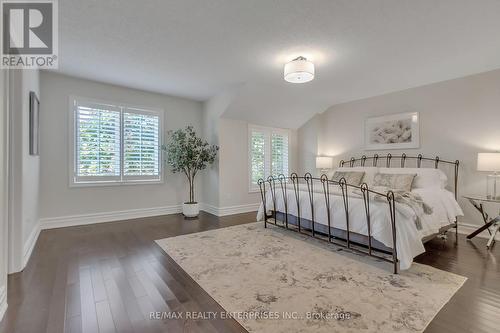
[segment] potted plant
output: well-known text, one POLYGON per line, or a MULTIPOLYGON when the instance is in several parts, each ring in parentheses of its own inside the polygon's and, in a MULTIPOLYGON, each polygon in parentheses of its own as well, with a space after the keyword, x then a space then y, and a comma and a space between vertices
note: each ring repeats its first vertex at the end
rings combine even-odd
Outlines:
POLYGON ((183 204, 183 214, 187 217, 196 217, 199 213, 199 206, 195 199, 195 177, 198 171, 205 169, 208 165, 212 164, 215 160, 219 147, 215 145, 211 145, 197 136, 192 126, 187 126, 186 128, 168 132, 168 139, 166 144, 162 147, 166 154, 166 162, 171 168, 173 173, 183 172, 188 179, 189 185, 189 201, 183 204))

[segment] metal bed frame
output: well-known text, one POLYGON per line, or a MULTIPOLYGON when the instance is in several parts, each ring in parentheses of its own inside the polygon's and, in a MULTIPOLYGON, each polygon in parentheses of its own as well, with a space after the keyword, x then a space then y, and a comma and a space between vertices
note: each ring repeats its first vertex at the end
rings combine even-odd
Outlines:
MULTIPOLYGON (((337 181, 329 180, 325 173, 317 179, 308 173, 301 177, 295 172, 288 176, 281 174, 276 177, 270 176, 265 180, 260 178, 258 182, 260 190, 262 202, 264 209, 264 225, 266 229, 268 223, 285 229, 290 230, 370 256, 393 264, 393 271, 395 275, 399 272, 399 262, 396 246, 396 203, 393 191, 383 193, 371 190, 365 182, 359 186, 348 184, 344 177, 337 181), (390 215, 392 231, 393 248, 382 248, 375 245, 376 241, 371 235, 370 197, 376 195, 386 198, 390 215), (349 197, 348 192, 349 188, 359 189, 364 205, 368 236, 363 236, 349 230, 349 197), (336 236, 332 234, 330 206, 330 190, 332 186, 338 186, 342 195, 345 214, 345 237, 336 236), (315 222, 314 205, 314 188, 315 184, 320 186, 325 200, 327 215, 327 232, 317 231, 314 224, 323 225, 315 222), (307 191, 311 212, 311 220, 307 220, 301 217, 300 196, 299 183, 307 184, 307 191), (287 192, 287 183, 293 184, 293 191, 298 215, 292 224, 288 211, 289 204, 295 204, 288 201, 287 192), (276 208, 276 190, 281 191, 285 212, 278 212, 276 208), (273 208, 271 214, 267 214, 266 205, 266 186, 270 192, 273 208), (352 241, 353 236, 364 237, 366 242, 352 241), (301 222, 309 222, 307 227, 301 225, 301 222), (278 220, 278 216, 284 216, 283 220, 278 220)), ((372 166, 377 167, 379 160, 385 160, 385 166, 390 168, 393 159, 399 159, 401 168, 408 167, 406 161, 415 159, 415 167, 421 168, 423 162, 431 162, 437 170, 440 164, 454 165, 454 181, 453 185, 455 200, 458 196, 458 174, 460 161, 451 161, 441 160, 438 156, 431 158, 425 157, 420 154, 416 156, 409 156, 404 153, 396 156, 389 154, 382 156, 375 154, 369 157, 365 155, 359 158, 352 158, 347 161, 341 160, 338 167, 354 167, 358 161, 363 168, 368 160, 372 160, 372 166)), ((440 231, 445 232, 451 228, 456 228, 456 237, 458 237, 458 224, 456 218, 454 223, 440 231)), ((437 234, 425 239, 430 239, 436 236, 437 234)))

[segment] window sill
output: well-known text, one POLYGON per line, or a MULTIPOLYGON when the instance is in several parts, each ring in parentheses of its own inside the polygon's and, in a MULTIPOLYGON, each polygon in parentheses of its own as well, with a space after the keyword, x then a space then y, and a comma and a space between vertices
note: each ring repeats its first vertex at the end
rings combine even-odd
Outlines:
POLYGON ((75 188, 98 187, 109 187, 120 186, 143 185, 161 185, 166 182, 163 180, 138 180, 136 181, 129 181, 125 182, 113 181, 100 181, 78 182, 71 182, 69 186, 71 188, 75 188))

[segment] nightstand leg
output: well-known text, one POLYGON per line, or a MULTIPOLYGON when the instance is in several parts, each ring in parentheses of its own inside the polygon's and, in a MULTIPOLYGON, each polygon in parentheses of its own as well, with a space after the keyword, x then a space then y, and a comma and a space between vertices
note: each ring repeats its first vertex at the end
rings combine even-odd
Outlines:
POLYGON ((470 240, 471 239, 475 237, 477 235, 486 230, 488 230, 488 233, 489 231, 491 236, 491 230, 489 230, 490 227, 494 225, 495 221, 490 221, 472 233, 466 236, 466 238, 470 240))
POLYGON ((481 213, 483 220, 485 224, 470 234, 466 236, 466 240, 470 240, 479 234, 484 231, 488 231, 490 236, 487 243, 487 249, 490 249, 495 242, 495 238, 497 233, 500 229, 500 213, 495 219, 491 219, 485 211, 483 207, 483 202, 491 202, 495 203, 500 204, 500 200, 493 199, 495 200, 476 198, 466 196, 470 203, 481 213))
POLYGON ((491 236, 490 237, 487 243, 487 248, 489 248, 493 245, 495 241, 495 237, 500 228, 500 223, 497 222, 495 225, 494 229, 491 236))

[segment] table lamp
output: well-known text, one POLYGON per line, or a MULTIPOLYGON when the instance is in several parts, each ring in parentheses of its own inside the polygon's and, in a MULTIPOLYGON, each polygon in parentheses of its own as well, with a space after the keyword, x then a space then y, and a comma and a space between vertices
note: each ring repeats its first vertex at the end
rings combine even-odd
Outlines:
POLYGON ((477 166, 477 171, 485 171, 492 172, 494 173, 487 176, 487 198, 489 199, 500 200, 500 153, 478 153, 477 166))
POLYGON ((333 167, 333 157, 327 156, 317 156, 316 159, 316 168, 321 170, 322 174, 326 172, 333 167))

